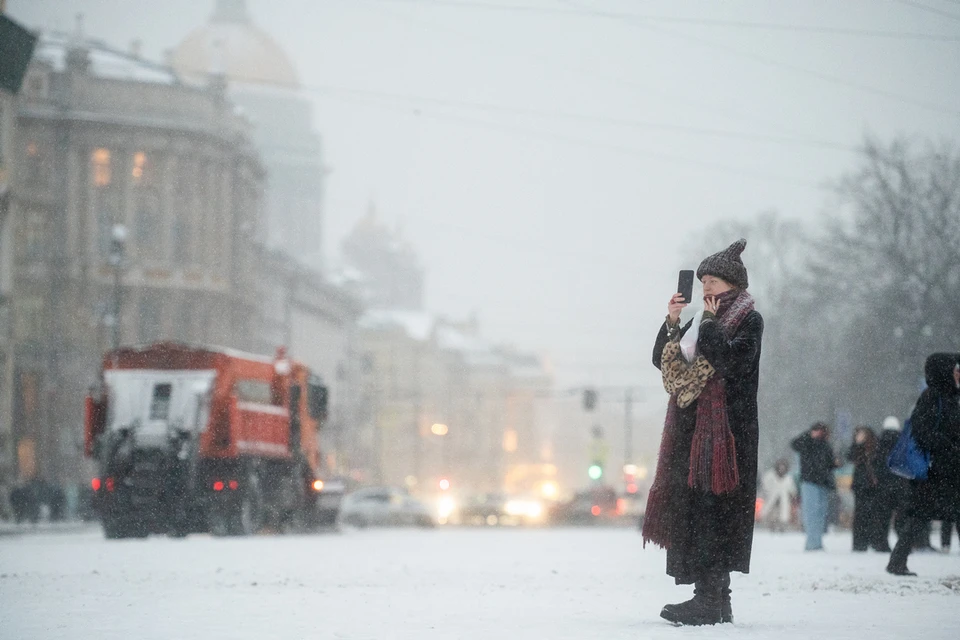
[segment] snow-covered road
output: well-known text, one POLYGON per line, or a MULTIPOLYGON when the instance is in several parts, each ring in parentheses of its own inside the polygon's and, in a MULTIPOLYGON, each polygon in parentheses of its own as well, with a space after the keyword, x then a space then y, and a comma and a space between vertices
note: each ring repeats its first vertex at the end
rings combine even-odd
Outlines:
POLYGON ((351 531, 328 535, 224 539, 196 536, 183 540, 161 538, 108 542, 97 531, 0 537, 0 636, 3 640, 64 639, 76 640, 229 639, 444 639, 489 640, 494 638, 635 640, 648 638, 853 639, 956 638, 960 624, 960 555, 914 554, 910 564, 920 578, 895 578, 883 572, 886 555, 851 553, 849 535, 831 534, 826 539, 827 553, 805 554, 800 534, 773 535, 759 531, 754 546, 753 574, 733 574, 735 625, 700 628, 674 628, 657 617, 662 604, 689 598, 690 587, 675 587, 665 573, 662 551, 642 548, 637 531, 626 529, 490 530, 440 529, 351 531))

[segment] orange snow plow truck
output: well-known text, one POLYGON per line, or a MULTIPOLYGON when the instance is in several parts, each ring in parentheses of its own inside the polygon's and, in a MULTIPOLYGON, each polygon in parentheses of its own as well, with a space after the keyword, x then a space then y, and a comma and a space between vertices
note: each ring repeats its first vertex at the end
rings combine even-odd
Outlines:
POLYGON ((247 535, 262 530, 310 529, 335 523, 343 490, 325 486, 319 475, 318 431, 327 412, 327 388, 303 364, 287 358, 282 347, 274 359, 223 349, 204 348, 169 342, 110 351, 104 357, 100 384, 85 400, 85 453, 96 460, 99 472, 92 482, 95 503, 107 538, 143 537, 157 532, 181 537, 193 532, 210 532, 216 535, 247 535))

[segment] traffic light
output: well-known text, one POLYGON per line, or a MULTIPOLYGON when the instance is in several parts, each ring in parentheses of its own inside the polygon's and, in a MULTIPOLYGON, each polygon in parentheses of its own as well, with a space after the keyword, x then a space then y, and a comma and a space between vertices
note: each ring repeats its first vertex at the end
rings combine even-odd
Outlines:
POLYGON ((595 409, 597 400, 597 394, 596 390, 592 389, 585 389, 583 392, 583 407, 585 411, 592 411, 595 409))
POLYGON ((602 466, 598 463, 593 463, 588 470, 588 475, 591 479, 596 481, 601 479, 603 474, 603 470, 602 466))

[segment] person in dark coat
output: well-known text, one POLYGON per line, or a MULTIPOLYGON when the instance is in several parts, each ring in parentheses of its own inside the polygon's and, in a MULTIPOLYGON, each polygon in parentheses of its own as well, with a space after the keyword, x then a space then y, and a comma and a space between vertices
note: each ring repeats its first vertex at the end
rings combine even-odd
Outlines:
POLYGON ((930 454, 930 463, 926 480, 912 480, 910 497, 906 513, 908 518, 905 536, 900 537, 890 557, 886 570, 895 575, 917 575, 908 569, 907 560, 912 549, 912 543, 931 519, 960 519, 960 354, 936 353, 928 357, 925 364, 926 389, 920 395, 911 416, 911 429, 917 448, 930 454))
POLYGON ((909 495, 909 484, 907 480, 891 472, 886 463, 899 437, 901 429, 901 421, 895 416, 888 416, 883 423, 883 428, 878 438, 877 447, 877 457, 881 464, 878 467, 878 491, 876 505, 878 521, 882 524, 882 538, 889 543, 889 530, 892 521, 898 538, 904 534, 905 510, 909 495))
POLYGON ((880 499, 879 478, 881 471, 881 466, 885 467, 885 459, 881 462, 878 452, 878 440, 873 430, 866 425, 855 428, 854 442, 847 454, 847 459, 854 464, 852 483, 852 490, 854 497, 853 534, 853 552, 865 552, 871 547, 876 550, 889 553, 891 551, 887 537, 889 519, 885 524, 881 522, 882 513, 879 508, 880 499))
POLYGON ((822 538, 827 529, 830 496, 835 489, 834 469, 839 466, 829 442, 829 428, 824 422, 817 422, 808 430, 793 440, 790 447, 799 454, 801 487, 801 514, 806 537, 805 551, 818 551, 823 549, 822 538))
POLYGON ((645 545, 648 541, 667 549, 666 573, 678 584, 695 584, 694 597, 684 603, 664 605, 660 616, 674 623, 696 625, 733 621, 730 597, 730 571, 750 572, 757 483, 758 445, 757 399, 763 320, 748 292, 747 272, 740 256, 747 242, 741 239, 725 250, 704 259, 696 273, 703 284, 704 309, 682 328, 678 317, 686 304, 678 293, 668 303, 668 315, 657 336, 653 351, 653 364, 661 369, 670 396, 654 482, 649 493, 642 532, 645 545))

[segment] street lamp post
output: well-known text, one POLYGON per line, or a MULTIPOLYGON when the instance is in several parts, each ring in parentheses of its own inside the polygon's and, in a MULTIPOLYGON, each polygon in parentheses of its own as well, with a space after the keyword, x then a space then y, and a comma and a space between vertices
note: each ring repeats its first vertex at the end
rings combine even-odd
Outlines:
POLYGON ((109 258, 109 263, 113 269, 114 279, 112 309, 111 315, 112 337, 111 343, 114 350, 119 348, 120 344, 121 328, 121 278, 127 238, 127 228, 122 224, 115 224, 111 231, 111 236, 109 258))

